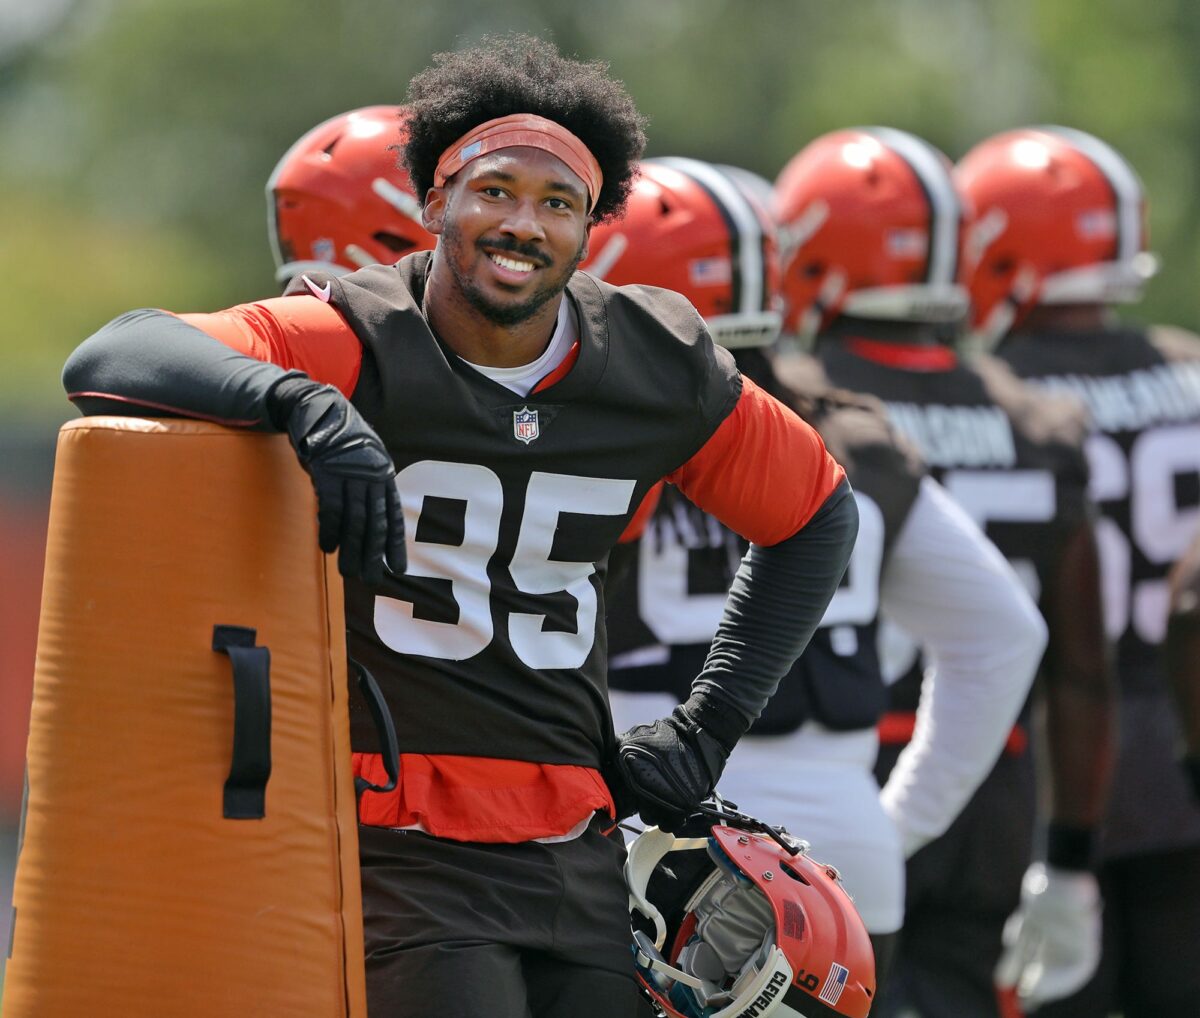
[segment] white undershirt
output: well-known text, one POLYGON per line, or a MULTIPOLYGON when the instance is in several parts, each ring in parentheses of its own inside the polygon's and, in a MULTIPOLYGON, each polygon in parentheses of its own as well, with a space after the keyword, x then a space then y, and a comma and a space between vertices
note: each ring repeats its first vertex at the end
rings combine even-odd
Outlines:
POLYGON ((480 373, 523 397, 528 395, 540 380, 553 372, 563 361, 577 340, 577 333, 569 307, 569 302, 564 294, 561 301, 555 330, 545 351, 535 360, 527 364, 514 367, 494 367, 475 364, 461 357, 461 360, 480 373))

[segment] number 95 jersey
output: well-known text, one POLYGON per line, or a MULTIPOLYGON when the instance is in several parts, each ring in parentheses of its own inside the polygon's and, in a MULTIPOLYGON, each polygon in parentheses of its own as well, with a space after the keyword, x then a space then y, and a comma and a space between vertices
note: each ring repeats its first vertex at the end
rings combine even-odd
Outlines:
MULTIPOLYGON (((602 583, 608 555, 651 485, 674 472, 685 474, 730 510, 726 514, 751 539, 767 545, 792 535, 822 503, 843 476, 814 433, 739 375, 730 355, 713 344, 695 310, 677 294, 644 287, 615 288, 577 272, 566 290, 579 354, 524 397, 465 363, 434 335, 421 312, 428 253, 338 277, 319 276, 305 284, 314 292, 323 290, 362 344, 362 368, 351 399, 383 439, 395 462, 406 527, 408 571, 370 589, 356 580, 345 583, 349 652, 380 679, 405 753, 450 754, 597 767, 611 734, 605 683, 606 645, 602 583), (734 448, 780 439, 807 447, 803 499, 787 491, 790 519, 768 508, 767 489, 744 491, 740 505, 723 492, 736 477, 734 448)), ((352 703, 352 735, 356 750, 375 751, 370 727, 352 703)))

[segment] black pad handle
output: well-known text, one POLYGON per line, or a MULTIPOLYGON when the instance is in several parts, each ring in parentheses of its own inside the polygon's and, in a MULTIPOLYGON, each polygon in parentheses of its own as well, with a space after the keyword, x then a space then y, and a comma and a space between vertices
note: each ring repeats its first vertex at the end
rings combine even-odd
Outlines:
POLYGON ((224 785, 223 816, 229 819, 262 819, 265 815, 265 792, 271 769, 271 745, 270 653, 268 648, 255 646, 256 629, 229 625, 214 625, 212 650, 228 655, 232 665, 235 705, 232 756, 229 775, 224 785))
POLYGON ((386 785, 375 785, 360 776, 355 778, 356 793, 360 795, 365 791, 386 792, 396 788, 399 777, 399 748, 393 720, 378 684, 369 671, 351 657, 348 664, 356 671, 359 687, 372 717, 383 752, 382 757, 388 780, 386 785))

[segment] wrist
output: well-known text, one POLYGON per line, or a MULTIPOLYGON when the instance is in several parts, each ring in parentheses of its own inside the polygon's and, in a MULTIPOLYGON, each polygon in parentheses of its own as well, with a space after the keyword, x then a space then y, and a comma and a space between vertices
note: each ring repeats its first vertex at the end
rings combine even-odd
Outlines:
POLYGON ((1096 838, 1094 828, 1051 821, 1047 827, 1046 850, 1046 865, 1065 871, 1087 871, 1093 868, 1096 838))
POLYGON ((288 373, 272 384, 266 395, 265 402, 268 417, 273 427, 279 431, 286 431, 289 417, 304 395, 317 385, 312 379, 302 373, 293 371, 288 373))
POLYGON ((734 706, 711 693, 696 691, 678 709, 693 723, 699 726, 713 738, 727 754, 731 752, 741 737, 750 726, 750 722, 741 711, 734 706))

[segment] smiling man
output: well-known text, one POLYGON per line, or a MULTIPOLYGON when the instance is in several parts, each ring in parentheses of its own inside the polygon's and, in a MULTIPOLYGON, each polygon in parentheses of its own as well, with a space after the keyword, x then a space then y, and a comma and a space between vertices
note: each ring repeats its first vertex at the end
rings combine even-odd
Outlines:
MULTIPOLYGON (((172 413, 288 433, 317 490, 320 546, 340 553, 350 654, 376 674, 401 740, 401 779, 394 792, 363 794, 359 809, 369 1004, 372 1016, 632 1016, 637 1002, 620 840, 604 836, 614 817, 634 812, 671 826, 711 792, 728 754, 807 642, 844 570, 858 522, 849 486, 814 431, 739 373, 683 297, 648 287, 614 288, 576 271, 593 224, 621 214, 644 142, 640 117, 623 88, 598 64, 568 60, 536 38, 509 36, 440 57, 410 83, 404 159, 437 249, 343 275, 308 273, 293 281, 289 294, 212 314, 128 313, 103 328, 72 355, 63 374, 67 392, 83 412, 172 413), (607 700, 603 589, 607 558, 650 489, 664 477, 752 543, 730 594, 725 618, 689 697, 671 716, 615 737, 607 700)), ((372 780, 384 772, 364 706, 351 704, 357 773, 372 780)))

